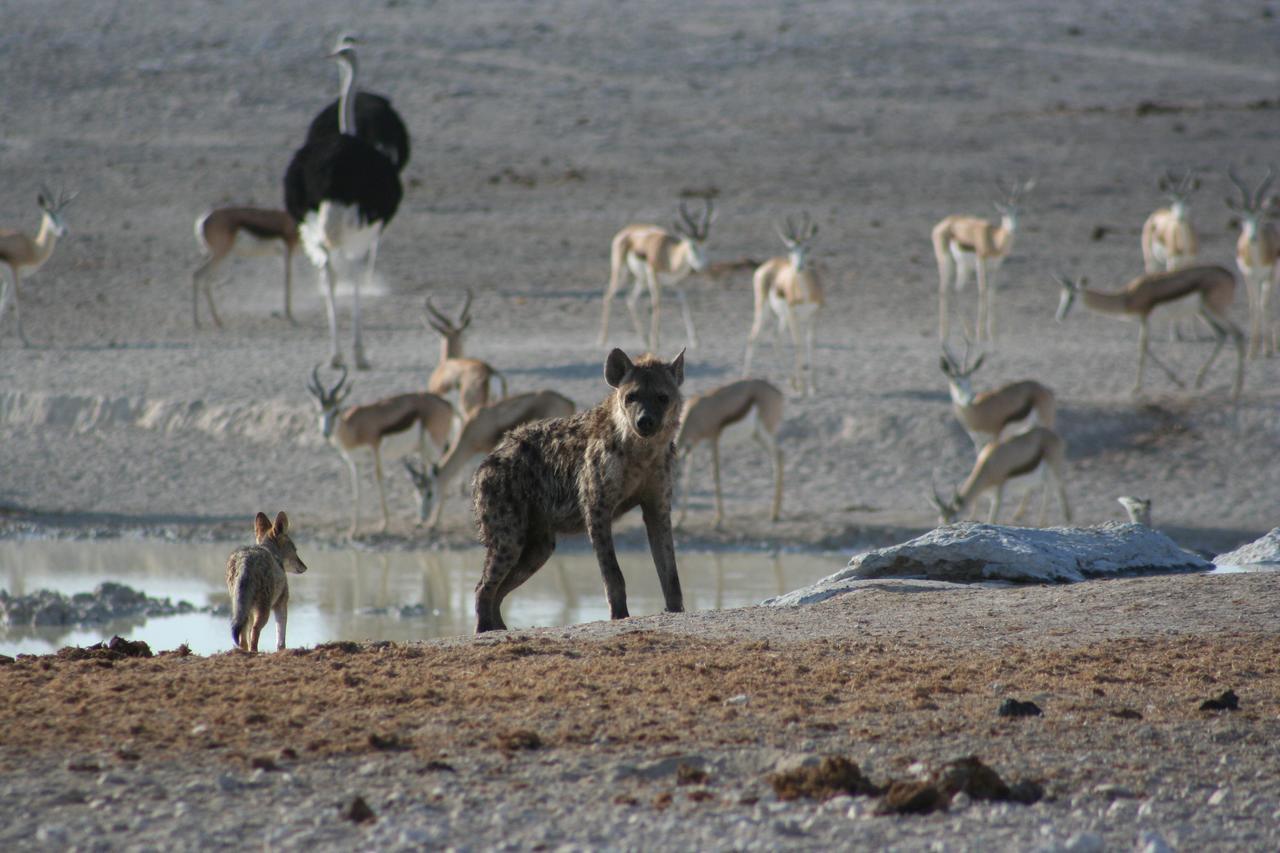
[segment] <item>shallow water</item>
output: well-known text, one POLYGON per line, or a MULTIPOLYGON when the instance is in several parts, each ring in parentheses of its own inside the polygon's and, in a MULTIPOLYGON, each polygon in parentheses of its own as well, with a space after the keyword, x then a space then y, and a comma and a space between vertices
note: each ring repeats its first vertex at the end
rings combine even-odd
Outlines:
MULTIPOLYGON (((467 634, 473 630, 473 592, 482 560, 482 551, 373 552, 360 550, 307 550, 301 553, 310 570, 303 575, 289 575, 290 593, 287 646, 297 647, 338 640, 411 640, 467 634), (400 608, 422 605, 422 614, 401 618, 400 608)), ((48 588, 68 595, 90 591, 105 580, 123 583, 152 597, 187 601, 199 608, 228 604, 224 563, 233 546, 160 543, 148 540, 68 541, 0 541, 0 587, 17 596, 48 588)), ((842 568, 848 556, 835 554, 681 553, 677 556, 687 610, 745 606, 813 582, 842 568)), ((186 643, 194 653, 209 654, 230 649, 229 617, 203 612, 163 617, 138 617, 82 628, 52 627, 0 628, 0 654, 46 653, 67 645, 88 645, 116 635, 146 641, 156 652, 186 643)), ((508 597, 503 612, 509 627, 560 626, 609 618, 598 568, 591 553, 556 554, 535 577, 508 597)), ((627 583, 629 611, 637 616, 662 611, 662 596, 648 551, 619 553, 627 583)), ((274 619, 262 633, 261 648, 275 648, 274 619)))

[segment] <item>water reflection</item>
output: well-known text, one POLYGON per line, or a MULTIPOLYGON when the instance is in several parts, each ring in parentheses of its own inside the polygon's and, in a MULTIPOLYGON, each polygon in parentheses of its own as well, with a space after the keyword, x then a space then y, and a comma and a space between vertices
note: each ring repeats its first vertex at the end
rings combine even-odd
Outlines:
MULTIPOLYGON (((318 551, 303 548, 309 572, 289 578, 291 603, 287 642, 291 648, 342 639, 403 641, 471 633, 473 626, 473 593, 484 555, 478 550, 457 551, 375 552, 357 549, 318 551)), ((107 579, 127 584, 153 597, 187 601, 199 608, 226 608, 225 563, 232 546, 114 540, 92 542, 0 541, 0 587, 17 596, 45 588, 68 594, 90 591, 107 579)), ((846 558, 841 555, 680 552, 678 561, 687 610, 744 606, 813 582, 841 568, 846 558)), ((185 642, 198 654, 225 651, 231 647, 227 615, 202 612, 159 618, 136 617, 91 627, 0 627, 0 654, 44 653, 68 644, 83 645, 116 635, 145 640, 155 649, 169 649, 185 642)), ((557 553, 537 575, 509 597, 503 609, 510 627, 566 625, 609 618, 599 573, 591 553, 557 553)), ((637 616, 662 610, 662 596, 650 555, 643 551, 618 554, 627 580, 630 611, 637 616)), ((273 626, 264 635, 275 639, 273 626)))

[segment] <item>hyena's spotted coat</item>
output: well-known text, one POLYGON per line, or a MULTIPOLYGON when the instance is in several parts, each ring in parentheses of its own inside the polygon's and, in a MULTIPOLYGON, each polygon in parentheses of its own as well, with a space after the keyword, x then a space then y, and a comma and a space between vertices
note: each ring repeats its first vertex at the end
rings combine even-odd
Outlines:
POLYGON ((625 585, 612 542, 612 520, 640 505, 668 612, 684 610, 672 539, 670 507, 675 460, 674 437, 680 421, 683 352, 669 364, 648 355, 634 363, 619 349, 613 350, 605 363, 605 379, 616 390, 598 406, 571 417, 538 422, 512 431, 477 470, 473 492, 474 512, 481 542, 486 548, 485 567, 476 591, 477 632, 506 628, 499 611, 503 598, 533 575, 553 553, 557 534, 587 532, 600 566, 612 618, 627 618, 625 585))

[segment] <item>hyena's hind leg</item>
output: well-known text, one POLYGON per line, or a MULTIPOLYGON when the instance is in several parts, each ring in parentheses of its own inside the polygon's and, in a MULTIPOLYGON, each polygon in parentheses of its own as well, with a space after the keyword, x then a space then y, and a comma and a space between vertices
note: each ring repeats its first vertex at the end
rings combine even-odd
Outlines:
POLYGON ((505 597, 525 582, 545 564, 555 550, 555 540, 553 534, 530 531, 523 550, 515 565, 501 582, 497 591, 494 607, 498 609, 505 597))

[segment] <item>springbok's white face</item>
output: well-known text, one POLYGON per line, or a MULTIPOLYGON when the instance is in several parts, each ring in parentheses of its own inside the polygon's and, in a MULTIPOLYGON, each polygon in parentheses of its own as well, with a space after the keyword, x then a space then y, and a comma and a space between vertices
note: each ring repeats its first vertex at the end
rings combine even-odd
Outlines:
POLYGON ((331 440, 333 434, 337 413, 336 407, 321 408, 318 422, 320 430, 326 440, 331 440))
POLYGON ((425 470, 417 466, 411 461, 406 459, 404 464, 409 475, 414 489, 419 499, 419 520, 423 522, 427 521, 435 508, 438 492, 439 468, 434 464, 425 470))
POLYGON ((1172 216, 1179 221, 1184 221, 1187 217, 1187 204, 1185 200, 1180 198, 1175 198, 1172 203, 1170 208, 1172 216))
POLYGON ((68 233, 61 213, 61 209, 70 199, 65 197, 61 203, 57 203, 42 191, 37 197, 37 201, 50 230, 55 237, 61 237, 68 233))
POLYGON ((1078 293, 1087 281, 1083 278, 1076 282, 1063 279, 1059 279, 1061 290, 1058 308, 1055 316, 1057 321, 1061 322, 1065 319, 1073 304, 1078 293))
POLYGON ((1260 212, 1247 212, 1241 214, 1240 223, 1242 236, 1247 240, 1251 242, 1257 240, 1260 227, 1260 222, 1262 215, 1260 212))
POLYGON ((994 205, 1001 217, 1001 228, 1010 232, 1017 231, 1019 211, 1015 205, 1011 204, 1006 204, 996 203, 994 205))
POLYGON ((788 257, 793 269, 797 272, 804 270, 807 265, 808 258, 810 251, 810 244, 807 242, 799 242, 789 240, 785 241, 788 252, 788 257))
POLYGON ((686 235, 681 235, 682 239, 682 243, 685 247, 688 255, 688 262, 691 269, 695 272, 699 272, 703 270, 706 264, 706 257, 703 241, 695 239, 686 235))

